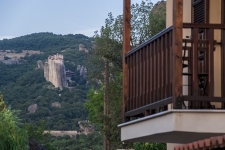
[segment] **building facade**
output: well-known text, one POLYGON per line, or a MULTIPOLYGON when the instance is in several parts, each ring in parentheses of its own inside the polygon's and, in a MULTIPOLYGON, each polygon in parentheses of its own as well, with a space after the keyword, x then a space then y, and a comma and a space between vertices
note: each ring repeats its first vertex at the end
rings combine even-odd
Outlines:
MULTIPOLYGON (((121 138, 123 141, 144 142, 157 142, 185 144, 214 137, 220 137, 225 135, 225 108, 225 82, 224 78, 225 74, 225 0, 166 0, 166 24, 167 28, 139 46, 131 50, 129 46, 130 28, 130 0, 124 0, 124 25, 123 68, 123 107, 124 117, 123 122, 119 126, 121 129, 121 138)), ((168 144, 168 149, 174 149, 174 144, 168 144)))

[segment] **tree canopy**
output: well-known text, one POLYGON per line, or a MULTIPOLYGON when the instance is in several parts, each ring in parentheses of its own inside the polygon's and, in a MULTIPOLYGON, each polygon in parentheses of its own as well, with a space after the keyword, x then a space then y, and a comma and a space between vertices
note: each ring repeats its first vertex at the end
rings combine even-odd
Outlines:
POLYGON ((0 93, 0 149, 3 150, 23 150, 27 149, 28 145, 27 131, 20 127, 20 122, 16 115, 17 111, 13 111, 9 108, 7 108, 5 102, 3 101, 3 97, 0 93))
MULTIPOLYGON (((95 41, 96 47, 94 52, 95 56, 91 60, 98 68, 98 72, 93 71, 94 76, 101 81, 102 85, 96 88, 89 91, 88 100, 85 105, 89 112, 89 118, 92 122, 97 124, 101 128, 102 134, 104 138, 105 144, 104 149, 130 148, 132 147, 136 149, 142 150, 147 149, 151 150, 152 149, 165 149, 165 144, 151 143, 136 143, 133 145, 130 143, 122 143, 120 139, 120 129, 116 126, 121 123, 122 113, 122 55, 122 44, 123 22, 123 17, 120 15, 116 17, 113 17, 112 13, 108 13, 108 17, 105 21, 105 25, 101 28, 100 32, 95 32, 95 41)), ((131 9, 131 47, 133 48, 137 46, 160 31, 165 28, 165 9, 157 9, 157 11, 153 13, 151 10, 153 9, 153 5, 150 1, 146 0, 141 2, 141 4, 132 4, 131 9)))

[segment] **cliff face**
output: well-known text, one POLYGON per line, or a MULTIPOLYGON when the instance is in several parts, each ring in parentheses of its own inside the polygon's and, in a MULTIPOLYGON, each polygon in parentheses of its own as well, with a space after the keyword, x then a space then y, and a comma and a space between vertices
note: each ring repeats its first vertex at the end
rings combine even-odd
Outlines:
POLYGON ((65 68, 63 60, 63 55, 62 55, 57 54, 53 56, 49 56, 47 62, 45 62, 44 67, 44 76, 46 80, 50 82, 57 88, 59 87, 61 90, 64 87, 68 87, 66 79, 66 75, 65 68))
POLYGON ((81 72, 80 73, 80 77, 81 76, 84 78, 88 77, 87 76, 87 68, 83 67, 85 66, 78 65, 77 67, 77 71, 81 72))

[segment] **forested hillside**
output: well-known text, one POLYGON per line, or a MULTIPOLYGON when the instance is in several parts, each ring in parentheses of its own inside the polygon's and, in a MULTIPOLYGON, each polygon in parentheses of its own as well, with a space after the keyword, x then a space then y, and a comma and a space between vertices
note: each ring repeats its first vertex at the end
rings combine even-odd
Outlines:
POLYGON ((21 122, 36 123, 43 119, 46 123, 47 128, 58 130, 78 130, 78 121, 87 119, 87 111, 84 109, 83 104, 86 99, 86 94, 90 85, 86 83, 86 79, 80 76, 77 70, 77 65, 87 66, 87 60, 91 57, 90 53, 86 53, 83 51, 79 51, 79 44, 84 44, 90 52, 93 39, 80 34, 76 35, 56 35, 52 33, 35 33, 28 35, 19 37, 12 39, 5 39, 0 41, 0 51, 12 50, 16 53, 20 53, 23 50, 39 50, 42 54, 27 55, 19 60, 20 64, 12 64, 10 65, 0 62, 0 90, 4 97, 5 102, 13 109, 19 110, 21 111, 19 117, 23 120, 21 122), (40 60, 45 61, 49 55, 57 54, 55 53, 60 53, 64 55, 65 68, 72 71, 76 74, 74 78, 75 82, 70 90, 66 88, 62 91, 54 87, 49 83, 45 81, 43 70, 37 68, 37 61, 40 60), (28 107, 33 104, 37 104, 38 106, 36 112, 32 114, 28 112, 28 107), (52 107, 52 103, 59 102, 62 107, 52 107))
POLYGON ((46 53, 57 52, 58 52, 67 48, 71 48, 76 49, 79 44, 83 44, 89 47, 91 46, 91 42, 92 38, 90 38, 84 35, 80 34, 72 35, 74 34, 62 35, 57 35, 52 33, 46 32, 42 32, 44 33, 35 33, 28 35, 23 36, 11 39, 4 39, 0 41, 0 50, 5 50, 12 49, 16 51, 17 52, 19 52, 23 50, 31 50, 31 49, 35 50, 39 50, 46 53))

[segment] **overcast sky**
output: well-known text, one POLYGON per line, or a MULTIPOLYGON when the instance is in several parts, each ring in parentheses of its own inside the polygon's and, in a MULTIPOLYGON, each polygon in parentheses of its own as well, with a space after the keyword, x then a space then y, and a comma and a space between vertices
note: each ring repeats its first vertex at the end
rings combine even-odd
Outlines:
MULTIPOLYGON (((16 37, 33 33, 44 32, 52 32, 56 34, 78 34, 80 33, 90 37, 94 35, 94 31, 99 30, 103 26, 108 13, 112 12, 114 17, 122 14, 123 0, 0 0, 0 40, 4 38, 9 38, 16 37)), ((142 0, 131 0, 132 3, 140 3, 142 0)), ((151 0, 154 4, 159 0, 151 0)))

